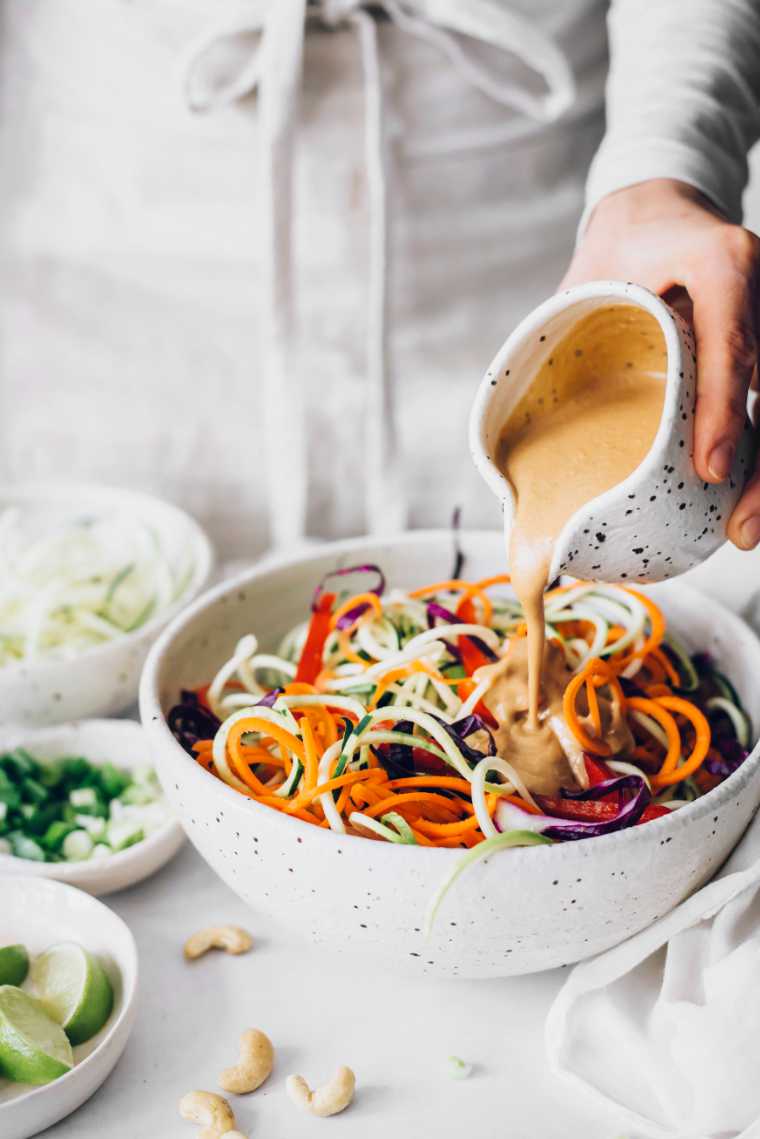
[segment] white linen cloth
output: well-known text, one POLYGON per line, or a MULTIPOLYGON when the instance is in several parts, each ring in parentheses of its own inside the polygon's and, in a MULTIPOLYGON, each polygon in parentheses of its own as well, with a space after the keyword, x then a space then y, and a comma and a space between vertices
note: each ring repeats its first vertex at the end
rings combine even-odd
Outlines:
POLYGON ((760 820, 758 814, 720 875, 646 930, 618 946, 574 968, 548 1015, 544 1035, 551 1068, 567 1079, 572 1090, 618 1112, 627 1139, 752 1139, 760 1136, 760 820))

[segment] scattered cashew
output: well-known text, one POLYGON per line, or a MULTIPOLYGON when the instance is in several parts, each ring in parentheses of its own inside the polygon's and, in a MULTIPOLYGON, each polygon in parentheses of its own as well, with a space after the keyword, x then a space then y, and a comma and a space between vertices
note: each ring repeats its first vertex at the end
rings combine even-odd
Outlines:
POLYGON ((185 1094, 179 1102, 179 1112, 183 1119, 204 1125, 203 1130, 198 1134, 198 1139, 220 1139, 224 1135, 230 1139, 239 1137, 240 1133, 235 1131, 236 1122, 233 1110, 227 1100, 217 1094, 200 1090, 185 1094))
POLYGON ((212 948, 222 949, 231 954, 236 955, 247 952, 251 947, 253 942, 251 935, 240 927, 232 925, 225 925, 216 927, 210 927, 197 932, 187 939, 184 946, 184 955, 187 960, 193 960, 203 955, 212 948))
POLYGON ((286 1090, 291 1100, 315 1116, 326 1117, 339 1113, 349 1106, 353 1098, 355 1087, 355 1076, 351 1069, 345 1066, 340 1066, 331 1081, 312 1092, 303 1077, 299 1075, 289 1075, 286 1084, 286 1090))
POLYGON ((268 1077, 273 1069, 274 1053, 273 1046, 266 1034, 257 1029, 248 1029, 241 1035, 240 1059, 238 1065, 224 1070, 220 1075, 218 1081, 223 1090, 235 1094, 245 1094, 255 1091, 268 1077))

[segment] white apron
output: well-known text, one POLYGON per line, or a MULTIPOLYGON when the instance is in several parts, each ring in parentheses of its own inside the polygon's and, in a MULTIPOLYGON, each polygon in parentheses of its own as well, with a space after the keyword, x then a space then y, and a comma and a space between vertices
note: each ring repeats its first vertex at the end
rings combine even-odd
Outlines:
POLYGON ((321 3, 303 27, 303 0, 270 3, 190 0, 4 0, 0 47, 0 261, 3 291, 0 393, 0 477, 96 479, 153 490, 186 506, 206 525, 224 556, 251 556, 275 543, 416 525, 447 525, 458 503, 466 525, 498 525, 497 507, 471 467, 465 420, 474 388, 494 351, 517 320, 554 288, 570 256, 586 168, 600 136, 602 87, 606 64, 605 4, 596 0, 410 0, 368 13, 359 3, 321 3))

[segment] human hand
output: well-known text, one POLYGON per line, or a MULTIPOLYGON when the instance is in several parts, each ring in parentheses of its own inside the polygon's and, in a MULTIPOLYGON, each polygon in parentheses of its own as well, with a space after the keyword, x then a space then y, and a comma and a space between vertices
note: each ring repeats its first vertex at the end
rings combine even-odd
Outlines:
MULTIPOLYGON (((561 287, 602 279, 635 281, 662 296, 679 287, 688 291, 697 346, 697 396, 694 461, 697 473, 708 482, 718 483, 727 477, 745 418, 748 388, 756 375, 760 329, 758 286, 760 279, 760 239, 750 231, 728 223, 696 189, 677 181, 658 178, 618 191, 601 200, 593 212, 561 287)), ((751 549, 760 542, 760 458, 728 523, 728 536, 740 549, 751 549)))

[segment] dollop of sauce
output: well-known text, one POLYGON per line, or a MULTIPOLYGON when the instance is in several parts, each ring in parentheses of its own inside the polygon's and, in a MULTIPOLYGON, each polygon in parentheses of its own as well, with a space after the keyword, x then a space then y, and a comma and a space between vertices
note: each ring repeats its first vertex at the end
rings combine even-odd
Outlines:
MULTIPOLYGON (((530 647, 526 637, 511 640, 505 655, 498 661, 477 671, 477 681, 490 678, 490 685, 483 699, 498 725, 493 734, 497 752, 513 765, 532 793, 555 796, 561 787, 571 788, 579 784, 578 772, 573 769, 552 725, 555 718, 561 716, 564 691, 572 676, 564 651, 557 641, 544 642, 541 673, 543 701, 537 727, 533 728, 529 722, 529 694, 528 659, 530 647)), ((599 692, 597 696, 603 737, 610 746, 613 755, 631 750, 634 742, 629 726, 617 701, 599 692)), ((577 701, 580 721, 589 735, 594 735, 585 692, 580 692, 577 701)))
POLYGON ((550 724, 551 715, 561 713, 563 693, 572 676, 562 648, 555 641, 544 645, 542 676, 544 707, 536 728, 529 725, 528 643, 525 637, 512 640, 504 656, 497 662, 478 671, 478 682, 490 675, 491 683, 483 701, 496 720, 499 727, 493 732, 497 752, 513 765, 531 792, 553 796, 560 786, 571 787, 576 781, 567 758, 550 724))

